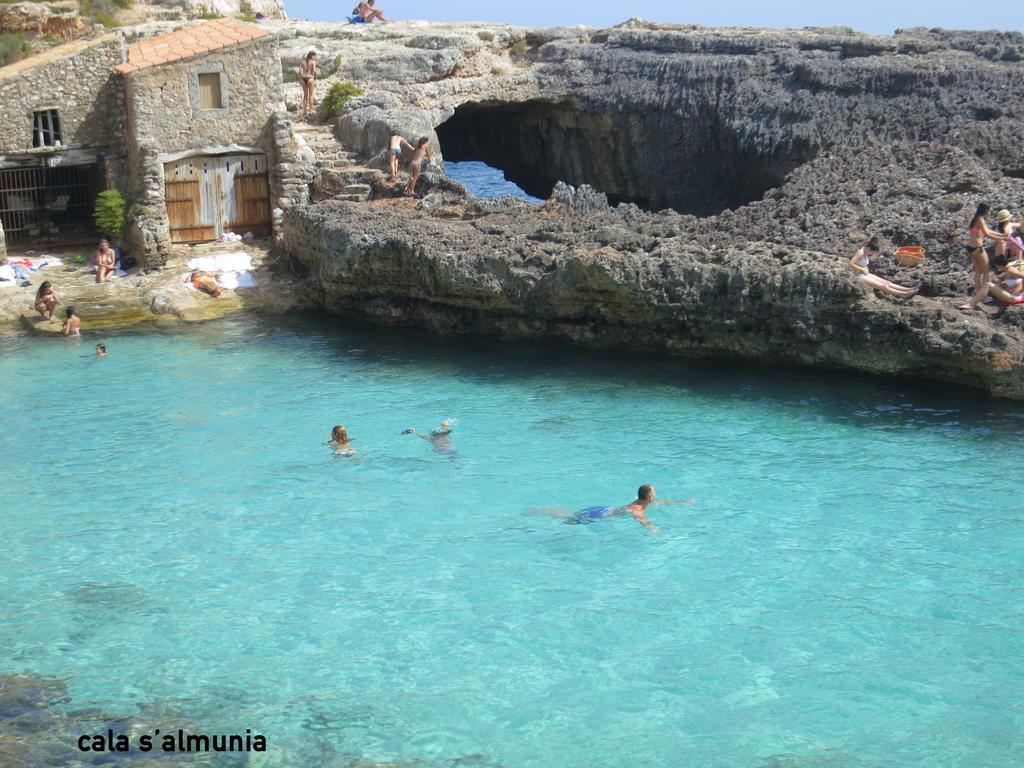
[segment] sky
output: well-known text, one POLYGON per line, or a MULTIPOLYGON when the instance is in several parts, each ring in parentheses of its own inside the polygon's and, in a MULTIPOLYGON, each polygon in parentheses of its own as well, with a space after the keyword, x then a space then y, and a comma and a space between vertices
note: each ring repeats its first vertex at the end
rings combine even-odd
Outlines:
MULTIPOLYGON (((524 26, 553 26, 583 24, 606 27, 635 16, 651 21, 700 24, 711 26, 737 26, 792 27, 841 25, 876 34, 890 34, 898 28, 920 26, 953 29, 979 29, 1024 30, 1024 12, 1009 10, 1017 6, 945 0, 932 1, 866 0, 839 3, 825 0, 699 0, 695 3, 678 0, 646 0, 642 2, 595 0, 516 0, 501 2, 485 2, 478 0, 445 0, 433 3, 422 0, 376 0, 388 17, 399 19, 426 19, 440 21, 471 20, 512 23, 524 26)), ((358 0, 325 3, 321 0, 284 0, 289 17, 336 21, 346 15, 358 0)))

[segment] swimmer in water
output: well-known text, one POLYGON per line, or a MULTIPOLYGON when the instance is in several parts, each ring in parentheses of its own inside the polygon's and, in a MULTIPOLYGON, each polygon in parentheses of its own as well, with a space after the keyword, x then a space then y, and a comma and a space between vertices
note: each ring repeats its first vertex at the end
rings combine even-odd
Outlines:
POLYGON ((339 425, 332 429, 330 440, 328 444, 334 447, 336 455, 355 455, 355 449, 351 447, 352 440, 350 439, 344 426, 339 425))
POLYGON ((655 490, 652 485, 645 484, 638 489, 637 498, 630 503, 619 507, 605 506, 596 506, 573 512, 565 509, 539 510, 541 514, 551 514, 562 519, 569 524, 586 524, 607 518, 624 516, 629 515, 639 523, 654 532, 661 530, 653 525, 647 517, 646 512, 647 508, 652 505, 683 504, 694 504, 695 500, 691 499, 683 501, 675 500, 657 500, 655 490))
POLYGON ((438 452, 446 452, 452 449, 450 438, 455 421, 452 419, 446 419, 441 422, 440 426, 429 434, 424 434, 419 432, 414 428, 405 429, 402 434, 411 434, 419 437, 431 443, 438 452))
POLYGON ((107 353, 106 348, 104 344, 97 344, 95 348, 95 353, 96 357, 106 357, 107 353))

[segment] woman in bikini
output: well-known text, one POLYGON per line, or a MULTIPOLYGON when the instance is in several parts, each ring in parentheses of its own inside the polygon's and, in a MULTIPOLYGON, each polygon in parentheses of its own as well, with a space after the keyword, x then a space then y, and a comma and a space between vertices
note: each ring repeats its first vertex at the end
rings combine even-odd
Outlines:
POLYGON ((988 228, 985 219, 990 211, 990 205, 981 202, 976 210, 969 227, 969 235, 966 250, 972 261, 975 293, 967 303, 959 306, 960 310, 973 310, 989 295, 989 267, 988 254, 984 247, 984 241, 986 237, 996 241, 1006 241, 1008 236, 993 231, 988 228))
POLYGON ((215 276, 200 270, 194 270, 190 275, 189 280, 197 290, 204 292, 216 298, 221 295, 222 290, 215 276))
POLYGON ((996 281, 986 280, 986 296, 990 295, 998 301, 1005 307, 1024 303, 1024 269, 1011 265, 1009 255, 995 255, 991 263, 992 275, 996 281))
POLYGON ((852 256, 849 262, 849 266, 859 273, 860 279, 873 289, 888 295, 896 297, 912 297, 918 293, 919 288, 907 288, 870 273, 869 266, 871 258, 877 255, 880 249, 877 237, 872 237, 867 243, 852 256))
POLYGON ((390 184, 396 184, 398 171, 399 159, 402 153, 403 147, 407 148, 414 153, 416 149, 408 142, 396 131, 392 129, 389 141, 389 146, 388 150, 391 174, 390 184))
POLYGON ((80 325, 80 320, 75 313, 74 307, 68 307, 66 311, 66 319, 61 328, 61 331, 64 336, 81 336, 80 325))
POLYGON ((299 80, 303 90, 303 114, 308 115, 315 111, 315 85, 317 73, 317 55, 315 51, 309 51, 298 67, 299 80))
POLYGON ((37 292, 35 299, 34 307, 39 313, 42 318, 49 321, 53 322, 53 312, 56 305, 60 303, 59 299, 49 281, 44 281, 40 286, 37 292))
POLYGON ((109 241, 103 238, 100 243, 96 258, 97 269, 96 278, 97 283, 109 282, 111 278, 115 273, 116 257, 114 250, 110 248, 109 241))
POLYGON ((424 159, 431 162, 432 158, 428 145, 429 139, 423 136, 419 141, 412 158, 410 162, 410 170, 411 176, 404 193, 406 197, 416 197, 415 188, 422 171, 422 163, 424 159))

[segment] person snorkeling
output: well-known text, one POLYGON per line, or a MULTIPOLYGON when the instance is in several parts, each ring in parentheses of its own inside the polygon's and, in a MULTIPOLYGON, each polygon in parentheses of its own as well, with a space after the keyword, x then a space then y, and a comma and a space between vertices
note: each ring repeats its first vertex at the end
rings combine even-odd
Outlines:
POLYGON ((408 428, 402 432, 403 435, 410 434, 414 435, 431 443, 438 452, 446 452, 452 449, 450 438, 453 428, 457 422, 453 419, 445 419, 440 423, 439 427, 433 430, 428 434, 424 434, 418 431, 414 428, 408 428))

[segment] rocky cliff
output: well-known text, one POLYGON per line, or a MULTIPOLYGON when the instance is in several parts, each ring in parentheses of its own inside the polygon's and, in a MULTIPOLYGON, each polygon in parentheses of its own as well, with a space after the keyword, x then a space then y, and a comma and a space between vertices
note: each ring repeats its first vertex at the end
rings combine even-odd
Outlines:
MULTIPOLYGON (((335 78, 356 80, 366 91, 338 119, 337 134, 371 161, 379 162, 389 126, 431 137, 446 157, 485 159, 544 197, 558 179, 594 185, 622 206, 608 207, 600 195, 571 195, 564 185, 546 206, 478 201, 451 191, 430 193, 422 203, 386 199, 355 207, 333 202, 296 210, 286 220, 285 249, 309 274, 321 304, 330 311, 423 325, 441 332, 481 332, 520 338, 555 336, 589 345, 728 355, 941 378, 1024 399, 1024 325, 1018 308, 965 315, 955 309, 970 291, 970 271, 961 242, 977 201, 1020 211, 1024 194, 1023 136, 1009 98, 1024 48, 1022 35, 909 30, 875 38, 842 29, 789 31, 717 30, 629 22, 616 28, 530 31, 491 25, 400 25, 339 31, 321 38, 319 49, 338 58, 335 78), (929 254, 924 264, 909 271, 882 257, 874 271, 908 285, 922 285, 921 295, 907 301, 878 297, 855 278, 845 262, 870 233, 881 236, 885 248, 922 243, 929 254)), ((285 47, 286 57, 315 46, 301 24, 285 47)), ((445 188, 438 177, 423 190, 445 188)))

